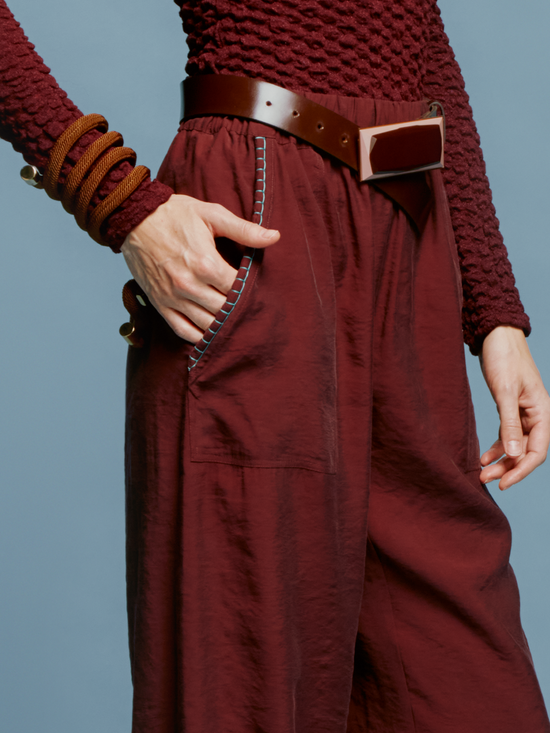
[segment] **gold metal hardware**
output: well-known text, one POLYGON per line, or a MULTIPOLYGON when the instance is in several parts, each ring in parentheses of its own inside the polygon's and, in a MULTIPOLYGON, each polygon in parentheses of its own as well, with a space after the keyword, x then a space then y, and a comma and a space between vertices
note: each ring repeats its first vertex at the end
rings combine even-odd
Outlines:
POLYGON ((43 178, 39 170, 34 166, 30 165, 26 165, 21 169, 20 174, 21 179, 28 185, 39 189, 43 188, 43 178))
POLYGON ((127 343, 131 346, 138 348, 142 347, 144 342, 143 338, 139 337, 136 331, 135 325, 131 322, 123 323, 119 330, 120 335, 124 338, 127 343))

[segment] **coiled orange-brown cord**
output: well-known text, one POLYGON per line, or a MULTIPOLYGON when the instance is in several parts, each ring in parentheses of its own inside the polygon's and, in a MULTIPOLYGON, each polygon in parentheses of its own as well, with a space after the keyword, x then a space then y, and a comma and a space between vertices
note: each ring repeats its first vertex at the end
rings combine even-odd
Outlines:
POLYGON ((106 218, 131 195, 150 173, 149 169, 144 166, 136 166, 115 188, 105 199, 98 204, 88 219, 88 208, 95 192, 110 169, 122 160, 129 160, 133 165, 137 156, 131 148, 121 147, 123 143, 122 134, 115 132, 108 132, 108 123, 102 115, 90 114, 80 118, 70 125, 57 140, 55 144, 44 172, 43 185, 48 195, 55 200, 61 200, 65 209, 74 215, 79 226, 88 232, 93 239, 100 244, 104 245, 101 235, 101 227, 106 218), (106 133, 90 145, 71 171, 60 192, 58 180, 66 157, 80 137, 94 129, 106 133))
POLYGON ((102 115, 96 114, 91 114, 79 118, 66 129, 57 140, 52 150, 44 172, 44 177, 43 184, 47 194, 54 200, 60 200, 61 198, 58 189, 58 181, 61 170, 66 157, 69 152, 80 137, 94 129, 98 129, 103 132, 108 131, 108 124, 106 120, 102 115))
POLYGON ((88 208, 92 198, 97 188, 105 176, 112 167, 123 160, 128 160, 133 164, 136 158, 136 154, 131 148, 125 147, 115 147, 104 155, 94 167, 88 175, 81 188, 77 200, 75 210, 75 218, 79 227, 85 230, 87 229, 87 218, 88 208))
POLYGON ((105 220, 121 203, 127 199, 150 174, 150 170, 146 167, 141 165, 134 168, 102 202, 96 206, 92 213, 88 222, 88 232, 92 239, 100 244, 104 244, 102 240, 100 230, 101 226, 105 220))
POLYGON ((62 195, 62 205, 68 213, 73 214, 75 198, 78 190, 86 173, 96 159, 110 147, 122 144, 123 140, 121 133, 112 131, 106 133, 91 144, 73 168, 67 178, 62 195))

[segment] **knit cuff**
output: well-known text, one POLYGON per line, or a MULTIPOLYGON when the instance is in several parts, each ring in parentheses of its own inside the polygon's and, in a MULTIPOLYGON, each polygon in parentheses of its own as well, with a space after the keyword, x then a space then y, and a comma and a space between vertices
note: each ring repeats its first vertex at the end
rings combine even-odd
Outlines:
POLYGON ((474 356, 478 356, 481 352, 484 340, 487 335, 497 327, 503 325, 512 326, 523 330, 526 337, 530 335, 531 331, 531 327, 529 317, 523 312, 514 311, 510 312, 503 311, 489 312, 475 327, 470 323, 466 323, 464 329, 464 341, 468 346, 470 351, 474 356))
POLYGON ((127 235, 139 224, 160 206, 167 201, 174 192, 170 187, 157 180, 148 179, 142 183, 138 189, 109 217, 102 228, 102 237, 105 242, 114 252, 118 253, 127 235))

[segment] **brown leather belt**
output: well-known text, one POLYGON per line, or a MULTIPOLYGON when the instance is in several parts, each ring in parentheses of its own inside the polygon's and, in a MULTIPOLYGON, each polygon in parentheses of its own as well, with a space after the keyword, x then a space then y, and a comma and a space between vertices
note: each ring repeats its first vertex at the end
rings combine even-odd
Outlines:
MULTIPOLYGON (((359 127, 348 119, 300 95, 275 85, 255 79, 226 75, 210 74, 186 78, 182 83, 182 120, 192 117, 218 115, 245 118, 266 124, 290 134, 318 148, 355 170, 359 171, 359 127)), ((421 230, 430 207, 432 195, 424 173, 409 173, 404 175, 378 180, 372 184, 395 200, 421 230)))

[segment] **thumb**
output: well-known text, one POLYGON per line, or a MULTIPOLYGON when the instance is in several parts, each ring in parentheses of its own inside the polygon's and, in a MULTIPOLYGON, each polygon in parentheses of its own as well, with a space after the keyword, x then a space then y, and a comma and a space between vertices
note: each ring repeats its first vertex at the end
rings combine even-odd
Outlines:
POLYGON ((254 248, 264 248, 278 241, 280 237, 280 233, 276 230, 269 230, 259 225, 241 218, 235 215, 224 207, 217 205, 212 205, 209 216, 209 222, 213 229, 213 233, 215 237, 222 236, 237 242, 243 245, 254 248))
POLYGON ((507 456, 512 457, 516 457, 520 456, 523 450, 523 431, 519 413, 518 402, 511 393, 505 398, 501 398, 497 403, 500 419, 500 437, 507 456))

